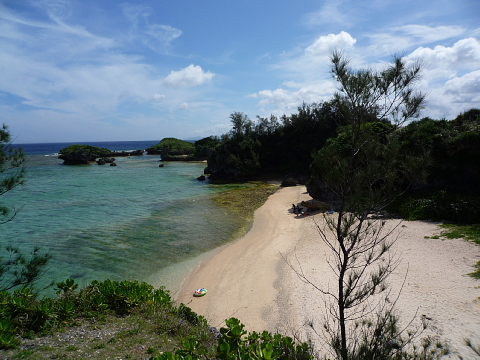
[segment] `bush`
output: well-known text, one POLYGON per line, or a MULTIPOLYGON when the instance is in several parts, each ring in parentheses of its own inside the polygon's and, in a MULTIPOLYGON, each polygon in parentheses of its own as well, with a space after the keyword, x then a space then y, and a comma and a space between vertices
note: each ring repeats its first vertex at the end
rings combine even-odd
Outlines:
MULTIPOLYGON (((0 349, 14 347, 18 342, 16 334, 24 335, 32 333, 43 333, 52 329, 73 324, 76 318, 97 316, 101 314, 113 313, 117 315, 126 315, 134 309, 143 305, 147 305, 169 309, 173 312, 173 302, 168 291, 162 288, 157 289, 146 283, 140 283, 136 281, 116 281, 106 280, 102 282, 94 281, 89 285, 78 292, 74 290, 78 287, 71 278, 63 282, 57 284, 59 297, 55 299, 51 298, 38 299, 38 294, 30 288, 16 290, 13 294, 4 291, 0 293, 0 349)), ((182 312, 191 319, 200 323, 200 318, 189 309, 185 307, 182 312)))
POLYGON ((480 196, 476 195, 469 195, 469 196, 452 193, 443 190, 426 197, 406 200, 399 208, 399 212, 401 216, 409 220, 424 220, 426 219, 442 221, 448 221, 466 224, 478 223, 480 216, 480 196))
MULTIPOLYGON (((231 359, 279 359, 283 360, 292 359, 313 359, 312 350, 311 346, 307 343, 297 344, 292 338, 278 334, 273 335, 266 331, 261 333, 253 332, 249 334, 244 330, 244 326, 237 318, 231 318, 226 321, 226 326, 220 329, 221 336, 216 349, 216 359, 230 360, 231 359)), ((198 346, 198 342, 193 337, 182 343, 183 348, 173 353, 169 352, 156 356, 153 360, 171 360, 202 359, 202 354, 197 350, 198 346)))

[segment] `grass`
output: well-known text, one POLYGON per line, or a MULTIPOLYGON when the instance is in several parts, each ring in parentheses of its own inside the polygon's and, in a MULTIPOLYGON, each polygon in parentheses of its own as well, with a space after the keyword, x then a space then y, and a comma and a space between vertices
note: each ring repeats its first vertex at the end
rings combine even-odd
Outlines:
MULTIPOLYGON (((478 245, 480 245, 480 224, 461 225, 457 224, 446 223, 441 225, 444 230, 438 235, 431 236, 426 238, 438 239, 442 238, 455 239, 462 239, 473 242, 478 245)), ((480 261, 475 264, 476 270, 468 275, 472 277, 480 280, 480 261)))
POLYGON ((480 245, 480 224, 464 225, 450 224, 447 223, 440 226, 445 229, 440 235, 449 239, 453 239, 462 238, 466 240, 474 242, 478 245, 480 245))

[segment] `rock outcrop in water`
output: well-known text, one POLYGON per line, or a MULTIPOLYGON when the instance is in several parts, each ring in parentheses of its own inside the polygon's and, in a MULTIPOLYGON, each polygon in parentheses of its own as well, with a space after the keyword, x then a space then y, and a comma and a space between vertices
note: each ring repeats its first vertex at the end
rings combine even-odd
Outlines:
POLYGON ((63 164, 68 165, 72 165, 87 164, 94 161, 97 157, 96 155, 87 150, 81 150, 73 152, 64 154, 62 152, 58 157, 58 158, 64 160, 63 164))
POLYGON ((96 161, 98 165, 105 165, 106 163, 110 163, 110 164, 115 162, 115 158, 112 157, 112 158, 103 157, 101 158, 96 161))
POLYGON ((135 156, 143 155, 144 150, 125 151, 112 151, 108 149, 87 145, 82 145, 78 144, 76 145, 72 145, 64 149, 60 150, 58 158, 64 160, 64 165, 72 165, 87 164, 96 161, 97 157, 101 159, 96 162, 101 165, 107 163, 112 163, 116 160, 112 157, 135 156))

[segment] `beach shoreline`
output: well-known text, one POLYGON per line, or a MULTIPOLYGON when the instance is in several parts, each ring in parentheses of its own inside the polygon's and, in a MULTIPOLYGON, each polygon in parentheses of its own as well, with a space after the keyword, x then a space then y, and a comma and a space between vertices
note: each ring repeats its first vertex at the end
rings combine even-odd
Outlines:
MULTIPOLYGON (((248 331, 264 331, 279 332, 290 336, 294 334, 304 340, 311 339, 317 347, 323 347, 322 342, 306 323, 313 324, 319 329, 325 312, 325 299, 315 290, 300 280, 292 269, 301 270, 311 281, 320 286, 327 287, 336 281, 327 263, 329 252, 325 244, 320 240, 317 227, 323 220, 322 213, 313 213, 307 216, 299 216, 292 213, 292 204, 311 199, 304 186, 283 188, 274 194, 255 212, 253 226, 245 236, 213 252, 202 260, 184 281, 176 298, 177 302, 186 304, 195 312, 205 317, 211 326, 222 327, 226 319, 233 317, 239 318, 248 331), (202 287, 209 289, 206 296, 198 298, 193 297, 193 290, 202 287)), ((476 355, 465 346, 464 339, 469 338, 480 346, 480 282, 466 275, 474 270, 474 264, 480 260, 480 247, 459 239, 445 240, 426 238, 440 233, 439 224, 419 221, 404 221, 395 231, 396 242, 393 249, 402 261, 388 280, 394 297, 401 292, 396 303, 396 309, 401 319, 416 320, 422 315, 430 320, 431 326, 425 334, 448 342, 453 351, 452 360, 459 354, 465 358, 474 359, 476 355)), ((387 220, 387 226, 398 225, 399 220, 387 220)))

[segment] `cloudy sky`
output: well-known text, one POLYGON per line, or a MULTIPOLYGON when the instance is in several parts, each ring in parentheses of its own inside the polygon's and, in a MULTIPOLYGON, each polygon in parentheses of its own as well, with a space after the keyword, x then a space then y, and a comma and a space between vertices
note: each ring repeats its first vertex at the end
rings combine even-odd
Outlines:
POLYGON ((301 104, 327 100, 337 88, 329 73, 329 56, 334 49, 342 49, 357 67, 375 67, 387 63, 393 54, 400 54, 410 60, 422 59, 425 69, 419 87, 428 94, 428 103, 421 116, 452 119, 461 112, 480 105, 480 1, 476 0, 217 0, 78 0, 0 0, 0 122, 6 123, 18 143, 75 141, 159 140, 164 137, 195 138, 222 134, 231 129, 229 115, 235 111, 245 112, 249 117, 290 114, 301 104))

